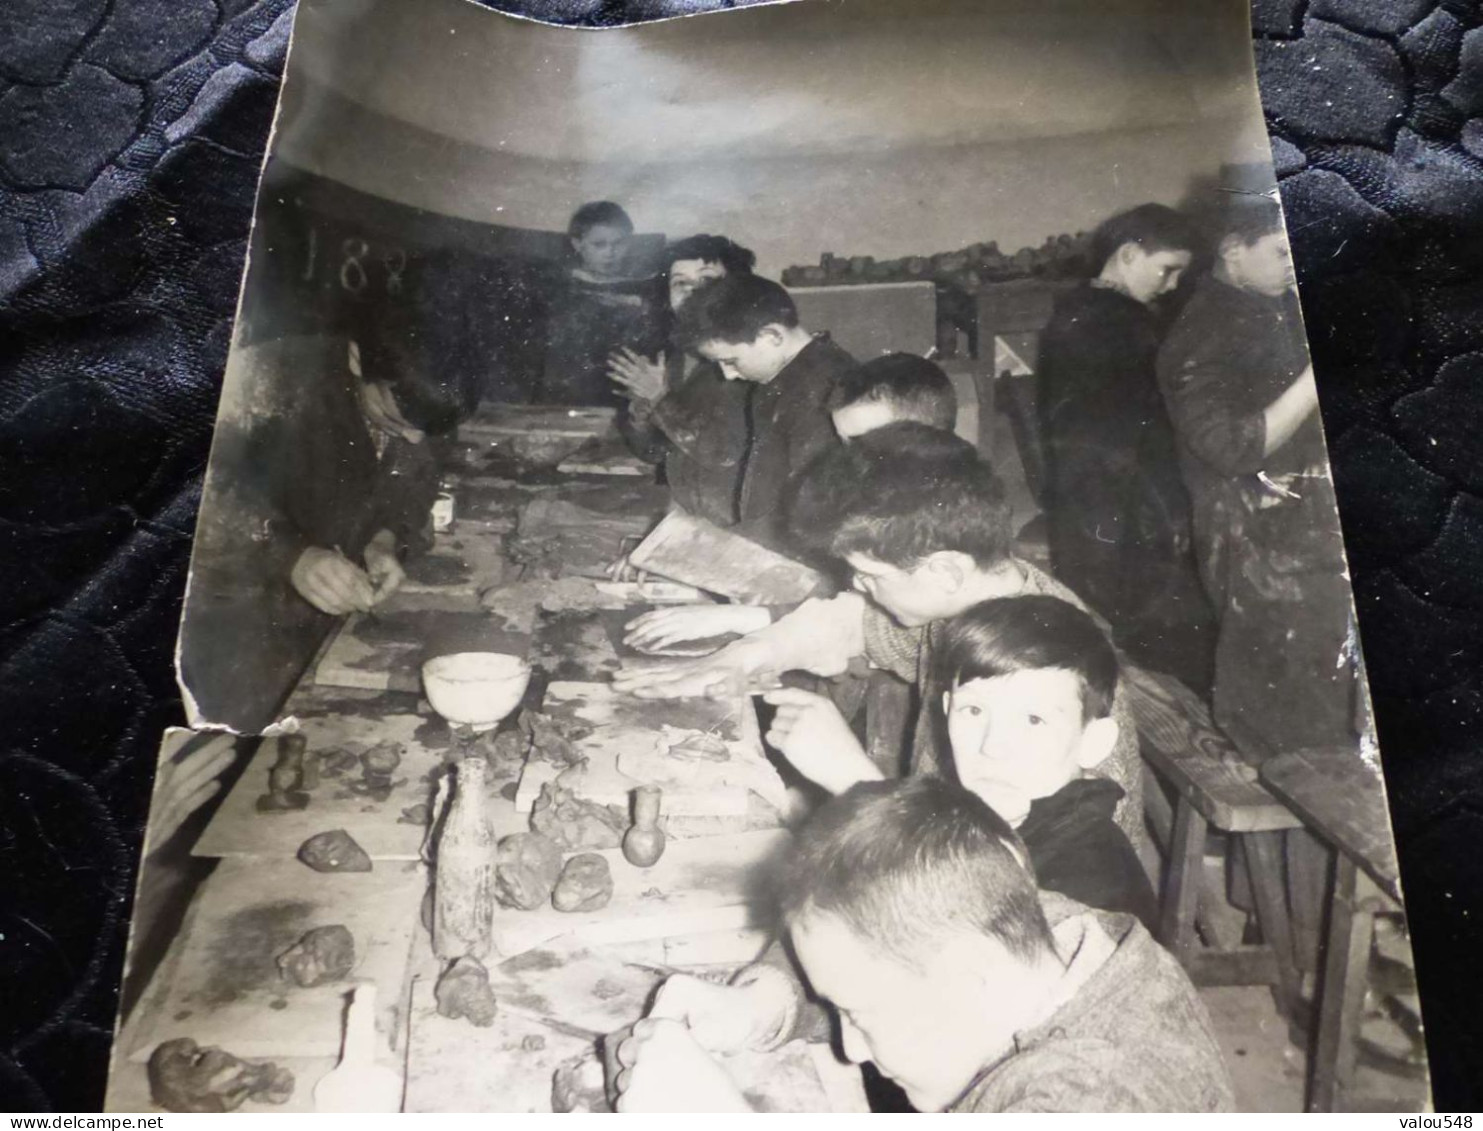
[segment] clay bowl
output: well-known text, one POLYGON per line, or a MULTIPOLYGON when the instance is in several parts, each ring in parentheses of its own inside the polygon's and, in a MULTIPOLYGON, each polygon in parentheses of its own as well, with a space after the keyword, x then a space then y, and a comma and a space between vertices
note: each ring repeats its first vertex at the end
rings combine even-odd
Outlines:
POLYGON ((516 709, 525 693, 531 676, 531 669, 525 661, 514 655, 488 652, 465 652, 440 656, 427 660, 422 668, 424 690, 433 709, 450 723, 469 726, 476 731, 490 730, 516 709))

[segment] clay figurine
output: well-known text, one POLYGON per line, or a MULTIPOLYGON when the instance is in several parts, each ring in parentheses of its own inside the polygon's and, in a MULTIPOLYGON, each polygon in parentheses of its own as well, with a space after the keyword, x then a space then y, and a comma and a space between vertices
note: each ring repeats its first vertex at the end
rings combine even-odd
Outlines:
POLYGON ((485 813, 487 763, 481 755, 465 758, 457 767, 455 788, 445 814, 435 852, 433 947, 436 955, 447 962, 465 955, 483 957, 489 950, 494 902, 495 840, 485 813))
POLYGON ((256 807, 261 812, 302 810, 308 806, 310 799, 304 788, 304 769, 306 738, 300 734, 289 734, 278 738, 277 758, 269 773, 269 792, 257 799, 256 807))
POLYGON ((495 898, 503 906, 532 911, 546 904, 562 870, 562 851, 553 841, 539 833, 515 833, 500 841, 496 860, 495 898))
POLYGON ((628 825, 628 816, 619 806, 608 806, 580 799, 570 789, 548 782, 544 784, 532 807, 530 823, 532 829, 550 838, 565 851, 573 851, 619 847, 628 825))
POLYGON ((625 858, 633 865, 644 868, 650 867, 659 860, 665 849, 666 839, 663 830, 658 827, 662 795, 658 786, 646 785, 634 790, 634 824, 625 835, 622 846, 625 858))
POLYGON ((454 961, 439 978, 434 990, 437 1012, 442 1016, 454 1020, 465 1018, 477 1027, 489 1027, 494 1023, 496 1012, 496 1001, 490 987, 486 968, 476 958, 465 956, 454 961))
POLYGON ((291 948, 277 958, 277 965, 282 977, 302 987, 311 987, 345 977, 354 966, 355 958, 354 938, 348 928, 339 924, 311 929, 291 948))
POLYGON ((613 893, 613 881, 608 861, 602 856, 592 853, 584 853, 573 857, 566 863, 552 893, 552 904, 560 912, 583 912, 599 910, 607 905, 613 893))
POLYGON ((364 850, 344 829, 337 829, 314 835, 303 843, 297 853, 299 859, 306 865, 319 872, 368 872, 372 870, 372 862, 364 850))
POLYGON ((150 1057, 147 1071, 153 1102, 169 1111, 187 1113, 222 1113, 235 1110, 247 1099, 262 1103, 283 1104, 292 1096, 295 1081, 292 1072, 271 1063, 250 1064, 217 1047, 202 1048, 191 1038, 179 1038, 161 1043, 150 1057))

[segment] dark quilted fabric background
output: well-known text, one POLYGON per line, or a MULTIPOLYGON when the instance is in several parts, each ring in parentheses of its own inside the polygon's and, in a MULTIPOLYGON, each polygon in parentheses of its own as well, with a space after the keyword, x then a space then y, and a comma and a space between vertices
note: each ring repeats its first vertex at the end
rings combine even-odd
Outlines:
MULTIPOLYGON (((183 720, 171 660, 193 522, 240 275, 254 190, 284 56, 291 0, 0 0, 0 647, 0 1109, 96 1110, 101 1101, 137 851, 160 730, 183 720)), ((1476 4, 1465 0, 1255 0, 1255 48, 1322 390, 1415 936, 1439 1109, 1483 1109, 1483 765, 1476 731, 1483 714, 1483 115, 1483 33, 1476 4)), ((505 8, 558 21, 599 23, 727 6, 722 0, 505 0, 505 8)))

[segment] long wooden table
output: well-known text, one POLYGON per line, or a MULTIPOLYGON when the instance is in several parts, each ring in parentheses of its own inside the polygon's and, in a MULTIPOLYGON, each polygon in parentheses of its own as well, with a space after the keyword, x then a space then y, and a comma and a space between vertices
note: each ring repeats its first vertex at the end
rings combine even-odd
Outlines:
MULTIPOLYGON (((639 514, 655 500, 644 484, 570 476, 532 486, 471 476, 454 489, 465 516, 439 538, 433 557, 479 563, 474 570, 432 570, 371 622, 333 634, 278 713, 307 736, 309 749, 362 750, 385 740, 397 743, 403 756, 387 796, 369 795, 347 776, 321 782, 307 810, 264 813, 257 810, 279 744, 264 740, 193 850, 221 861, 197 894, 172 949, 118 1040, 108 1110, 150 1110, 143 1063, 159 1041, 184 1034, 243 1056, 273 1060, 294 1069, 299 1083, 286 1110, 312 1110, 312 1087, 336 1057, 345 984, 293 990, 278 980, 271 961, 310 927, 337 922, 350 926, 358 944, 354 978, 378 984, 380 1058, 406 1074, 405 1111, 550 1110, 552 1071, 564 1061, 592 1055, 595 1037, 638 1020, 657 983, 675 969, 719 977, 755 957, 767 940, 736 897, 744 871, 777 851, 782 815, 777 805, 751 794, 743 810, 728 815, 673 815, 670 847, 657 866, 640 874, 612 851, 616 895, 606 911, 579 916, 498 909, 495 939, 508 948, 487 961, 498 1005, 495 1025, 486 1029, 438 1016, 431 995, 439 970, 418 919, 428 877, 421 856, 430 779, 451 755, 455 737, 403 677, 421 658, 398 637, 396 620, 424 608, 443 632, 498 633, 502 650, 525 650, 542 626, 518 623, 501 597, 520 588, 527 607, 531 587, 570 598, 588 590, 612 614, 624 607, 581 579, 521 580, 507 553, 518 513, 535 502, 550 507, 596 500, 616 514, 627 492, 639 514), (293 858, 305 837, 337 826, 350 832, 374 861, 370 874, 319 875, 293 858), (355 688, 322 678, 329 659, 345 638, 351 640, 355 688)), ((866 1110, 858 1072, 819 1046, 787 1048, 774 1059, 732 1065, 753 1099, 770 1110, 866 1110)), ((494 765, 487 805, 497 835, 526 829, 529 815, 517 810, 520 763, 494 765)), ((556 633, 536 647, 533 660, 560 674, 606 678, 581 640, 556 633)), ((696 704, 654 702, 638 716, 655 739, 695 723, 696 704)), ((752 726, 742 738, 762 753, 747 701, 728 707, 752 726)), ((567 696, 580 696, 596 683, 566 682, 567 696)), ((528 707, 546 682, 537 677, 528 707)))

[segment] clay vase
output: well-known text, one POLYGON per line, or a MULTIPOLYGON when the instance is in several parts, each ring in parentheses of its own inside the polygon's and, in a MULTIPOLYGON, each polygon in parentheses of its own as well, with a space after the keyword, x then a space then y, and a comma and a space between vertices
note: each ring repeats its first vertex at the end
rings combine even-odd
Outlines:
POLYGON ((635 790, 634 809, 634 824, 625 834, 622 844, 624 856, 633 865, 646 868, 657 862, 664 852, 666 842, 664 833, 658 826, 662 794, 658 786, 646 785, 635 790))

